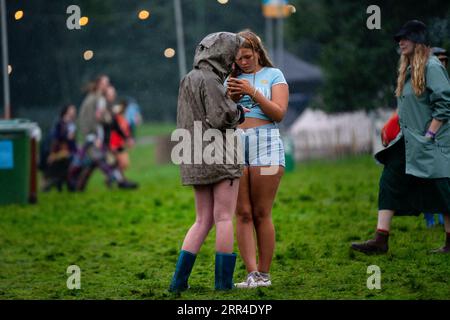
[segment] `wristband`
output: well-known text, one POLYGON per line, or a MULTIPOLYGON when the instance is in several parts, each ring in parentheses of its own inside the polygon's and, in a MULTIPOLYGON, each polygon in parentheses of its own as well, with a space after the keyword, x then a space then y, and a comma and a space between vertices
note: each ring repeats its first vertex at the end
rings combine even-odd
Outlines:
POLYGON ((427 130, 426 134, 430 135, 433 139, 435 138, 436 134, 437 133, 432 132, 434 131, 428 130, 427 130))

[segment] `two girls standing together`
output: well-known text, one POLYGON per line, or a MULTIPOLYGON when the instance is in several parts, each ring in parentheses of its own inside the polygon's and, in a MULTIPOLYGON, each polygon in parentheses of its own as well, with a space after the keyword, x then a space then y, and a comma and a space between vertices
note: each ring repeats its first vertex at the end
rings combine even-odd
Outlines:
MULTIPOLYGON (((243 131, 241 136, 244 147, 244 167, 238 163, 222 165, 201 165, 181 164, 182 184, 194 186, 197 218, 185 238, 170 287, 170 291, 181 291, 188 288, 188 281, 196 256, 210 229, 216 224, 216 248, 215 289, 232 289, 236 255, 233 251, 233 227, 232 216, 236 211, 238 247, 248 272, 246 281, 236 284, 237 289, 271 285, 269 274, 275 243, 275 232, 271 216, 272 205, 284 170, 284 150, 276 125, 285 115, 288 102, 288 87, 281 71, 273 67, 258 37, 249 31, 237 34, 227 33, 218 33, 207 36, 198 46, 192 71, 181 81, 178 109, 178 127, 193 132, 194 121, 201 121, 203 130, 214 128, 223 131, 240 127, 243 131), (265 175, 262 170, 269 152, 275 174, 265 175), (256 240, 253 234, 256 230, 256 240)), ((380 179, 378 206, 378 223, 375 237, 365 242, 352 244, 352 249, 368 254, 387 253, 391 222, 394 215, 417 215, 423 212, 443 212, 445 217, 446 240, 444 246, 433 251, 437 253, 450 253, 450 80, 447 72, 437 58, 433 56, 427 42, 426 27, 422 22, 414 20, 406 23, 395 36, 401 51, 396 93, 397 98, 400 134, 375 157, 385 166, 380 179)))
MULTIPOLYGON (((181 80, 178 101, 177 128, 187 130, 195 140, 194 122, 201 122, 203 132, 209 129, 219 129, 225 139, 226 129, 241 128, 241 143, 233 146, 225 146, 228 153, 241 154, 244 161, 224 164, 180 164, 182 185, 192 185, 195 193, 196 220, 185 237, 169 290, 175 292, 187 290, 188 280, 198 252, 210 230, 215 224, 216 230, 215 286, 217 290, 233 289, 233 275, 237 256, 233 251, 234 237, 233 214, 236 213, 237 224, 236 228, 239 250, 248 272, 247 280, 235 286, 239 288, 245 288, 271 285, 269 273, 275 245, 275 231, 271 215, 273 203, 284 169, 284 150, 276 123, 282 120, 287 110, 288 100, 288 86, 281 71, 273 66, 259 38, 252 32, 246 31, 238 34, 223 32, 208 35, 198 45, 194 59, 194 69, 181 80), (261 170, 268 167, 272 168, 268 173, 261 170)), ((195 154, 194 145, 200 142, 203 151, 211 141, 201 141, 192 141, 191 154, 195 154)))

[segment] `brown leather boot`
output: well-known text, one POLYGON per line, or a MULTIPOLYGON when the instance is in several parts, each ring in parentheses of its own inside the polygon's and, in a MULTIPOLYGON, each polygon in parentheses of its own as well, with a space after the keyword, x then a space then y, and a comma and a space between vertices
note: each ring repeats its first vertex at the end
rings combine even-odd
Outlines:
POLYGON ((380 254, 387 253, 388 249, 388 242, 389 234, 390 233, 377 231, 375 235, 375 238, 362 243, 352 243, 351 248, 358 251, 362 252, 366 254, 380 254))

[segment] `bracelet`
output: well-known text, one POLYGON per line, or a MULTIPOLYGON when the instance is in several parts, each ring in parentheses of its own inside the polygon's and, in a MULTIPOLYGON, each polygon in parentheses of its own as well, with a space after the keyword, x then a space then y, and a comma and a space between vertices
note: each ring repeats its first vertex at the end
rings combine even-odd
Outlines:
POLYGON ((435 139, 436 133, 430 130, 427 130, 426 134, 430 135, 434 140, 434 137, 435 139))

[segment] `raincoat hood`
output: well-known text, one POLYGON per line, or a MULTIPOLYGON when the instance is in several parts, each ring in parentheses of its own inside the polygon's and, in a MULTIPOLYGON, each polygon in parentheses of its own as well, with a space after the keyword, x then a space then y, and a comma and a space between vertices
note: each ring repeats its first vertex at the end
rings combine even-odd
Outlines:
POLYGON ((239 49, 240 45, 244 42, 243 38, 234 33, 226 32, 218 32, 207 35, 198 45, 195 53, 193 67, 196 69, 200 69, 208 66, 224 81, 231 72, 232 70, 232 65, 235 61, 235 57, 239 49))

